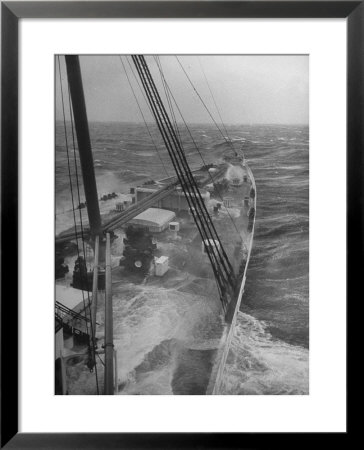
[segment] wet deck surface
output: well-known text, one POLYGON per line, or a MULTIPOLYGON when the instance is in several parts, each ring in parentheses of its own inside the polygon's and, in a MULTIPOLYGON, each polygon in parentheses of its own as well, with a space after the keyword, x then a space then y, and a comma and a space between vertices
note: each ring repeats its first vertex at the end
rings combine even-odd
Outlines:
MULTIPOLYGON (((112 264, 114 327, 114 343, 117 353, 119 394, 205 394, 224 326, 224 318, 211 267, 207 256, 202 251, 202 242, 196 226, 186 212, 178 212, 175 221, 180 222, 180 231, 176 240, 168 229, 154 235, 157 245, 155 256, 169 256, 169 271, 162 277, 157 277, 152 274, 145 276, 133 273, 118 265, 123 251, 123 229, 114 230, 118 238, 112 244, 112 264)), ((212 212, 215 205, 222 202, 220 198, 211 198, 207 205, 219 236, 236 272, 247 251, 250 237, 247 230, 249 206, 244 206, 244 197, 249 196, 251 183, 247 182, 231 187, 224 197, 229 197, 228 207, 222 206, 217 216, 212 212)), ((78 364, 68 367, 69 394, 95 394, 95 379, 80 359, 78 364)), ((97 319, 99 325, 97 331, 100 347, 103 341, 104 329, 103 293, 99 295, 97 319)), ((97 366, 100 387, 102 385, 103 367, 100 360, 97 366)), ((74 257, 70 257, 65 261, 72 269, 74 257)), ((71 275, 63 282, 68 283, 71 275)))

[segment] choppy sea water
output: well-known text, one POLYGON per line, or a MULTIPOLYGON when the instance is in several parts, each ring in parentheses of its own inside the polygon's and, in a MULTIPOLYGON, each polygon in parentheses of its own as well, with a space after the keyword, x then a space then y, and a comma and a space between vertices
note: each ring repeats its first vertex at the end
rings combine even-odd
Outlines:
MULTIPOLYGON (((241 309, 238 316, 235 332, 225 370, 222 393, 247 395, 308 394, 309 318, 309 140, 308 127, 292 126, 252 126, 243 125, 227 127, 229 135, 237 149, 242 148, 256 179, 257 191, 257 210, 254 242, 241 309)), ((98 188, 99 193, 128 192, 129 187, 152 178, 157 179, 174 173, 156 129, 152 127, 152 135, 160 151, 155 150, 144 125, 111 123, 91 123, 90 129, 98 188)), ((157 323, 151 323, 142 334, 138 334, 140 349, 139 358, 134 364, 137 373, 147 366, 150 371, 156 363, 155 386, 146 387, 146 391, 152 393, 173 393, 168 384, 172 364, 162 365, 161 361, 172 352, 178 343, 168 340, 168 331, 158 335, 157 323)), ((56 226, 72 226, 64 218, 71 205, 63 124, 56 124, 56 226)), ((217 161, 228 148, 218 131, 210 125, 194 125, 190 128, 205 163, 217 161)), ((116 301, 114 305, 114 315, 121 320, 115 327, 123 337, 123 321, 139 322, 135 326, 148 324, 149 316, 130 314, 124 309, 125 303, 116 301)), ((182 130, 181 134, 190 165, 197 168, 202 162, 187 133, 182 130)), ((173 329, 173 309, 164 312, 173 329)), ((194 305, 189 321, 197 314, 206 313, 194 305)), ((135 387, 129 393, 139 393, 135 387)), ((130 371, 126 370, 125 377, 130 376, 130 371)), ((84 201, 82 189, 80 198, 84 201)))

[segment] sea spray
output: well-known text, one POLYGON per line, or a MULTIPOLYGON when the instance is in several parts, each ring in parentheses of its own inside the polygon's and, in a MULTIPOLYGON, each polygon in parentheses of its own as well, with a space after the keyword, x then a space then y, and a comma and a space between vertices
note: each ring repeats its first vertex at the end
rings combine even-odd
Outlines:
MULTIPOLYGON (((308 281, 308 166, 308 127, 292 126, 257 126, 240 125, 228 127, 230 135, 245 137, 244 154, 255 176, 259 198, 253 247, 242 304, 243 313, 239 314, 224 379, 224 394, 308 394, 308 324, 309 320, 308 281)), ((210 308, 208 299, 187 305, 179 301, 179 293, 174 289, 166 291, 159 318, 151 319, 152 309, 162 306, 143 288, 132 301, 125 289, 120 291, 114 301, 114 323, 117 330, 117 346, 121 348, 118 361, 121 393, 171 394, 178 384, 175 378, 177 363, 181 368, 184 352, 199 345, 208 349, 214 348, 216 338, 212 335, 202 343, 192 333, 187 340, 183 328, 178 330, 177 336, 173 336, 172 329, 177 312, 187 315, 184 324, 188 333, 198 317, 204 318, 204 307, 210 308), (125 324, 134 331, 140 350, 134 361, 128 362, 121 357, 124 348, 127 352, 128 336, 122 329, 125 324), (165 362, 166 354, 168 362, 159 365, 155 372, 145 371, 146 367, 155 358, 165 362)), ((126 194, 130 187, 149 179, 158 179, 174 173, 166 151, 158 136, 158 130, 152 129, 163 163, 156 153, 155 158, 145 157, 139 153, 152 151, 149 134, 138 124, 90 123, 95 159, 103 160, 103 167, 97 178, 99 193, 115 191, 126 194), (120 189, 115 184, 115 179, 120 182, 120 189)), ((222 159, 223 154, 229 147, 212 125, 196 126, 190 128, 206 164, 222 159)), ((62 124, 56 124, 56 206, 62 199, 61 209, 71 204, 62 124)), ((203 163, 185 130, 181 129, 181 136, 185 144, 188 161, 193 168, 203 163)), ((89 376, 86 369, 77 386, 83 393, 94 393, 95 383, 93 377, 88 383, 84 382, 89 376)), ((119 238, 114 242, 113 271, 118 272, 117 264, 122 252, 122 234, 117 231, 119 238)), ((73 226, 73 215, 67 213, 65 218, 56 217, 57 232, 73 226)), ((97 332, 100 346, 103 340, 103 317, 101 296, 99 307, 97 332)), ((99 378, 102 382, 102 364, 98 360, 99 378)), ((113 276, 113 287, 123 283, 113 276)), ((218 324, 210 324, 210 330, 218 328, 218 324)), ((86 209, 81 211, 86 221, 86 209)))
POLYGON ((225 367, 224 375, 220 393, 227 395, 298 395, 307 394, 309 389, 308 382, 308 350, 302 347, 290 345, 281 340, 274 339, 268 331, 266 324, 245 313, 239 312, 233 338, 225 367))

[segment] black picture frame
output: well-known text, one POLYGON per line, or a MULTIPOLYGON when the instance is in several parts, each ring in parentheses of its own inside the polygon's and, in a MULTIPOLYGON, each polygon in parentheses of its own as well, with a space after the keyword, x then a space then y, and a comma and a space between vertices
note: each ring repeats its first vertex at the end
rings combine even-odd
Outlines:
MULTIPOLYGON (((173 434, 167 433, 66 433, 60 434, 38 433, 18 433, 18 290, 18 115, 18 23, 21 18, 347 18, 347 206, 347 301, 359 292, 358 285, 363 273, 363 191, 364 95, 364 1, 315 1, 199 1, 193 2, 173 1, 169 2, 157 1, 94 1, 90 2, 76 1, 1 2, 1 232, 1 447, 10 448, 58 449, 69 448, 157 448, 257 448, 263 445, 270 447, 273 440, 280 439, 283 446, 291 445, 295 442, 306 445, 311 433, 298 434, 220 433, 173 434)), ((335 437, 335 441, 348 437, 347 431, 335 437)), ((327 438, 315 434, 315 444, 327 438)))

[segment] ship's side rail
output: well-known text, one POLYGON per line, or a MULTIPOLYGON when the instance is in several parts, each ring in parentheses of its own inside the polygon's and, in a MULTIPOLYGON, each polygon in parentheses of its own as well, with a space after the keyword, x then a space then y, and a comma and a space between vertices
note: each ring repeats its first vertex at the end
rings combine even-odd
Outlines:
POLYGON ((55 306, 56 314, 63 320, 61 321, 68 322, 74 320, 89 322, 89 319, 85 316, 82 315, 67 307, 61 303, 57 301, 55 302, 55 306))
POLYGON ((74 342, 78 345, 88 345, 89 343, 90 337, 88 333, 65 322, 63 322, 61 318, 57 315, 56 316, 55 315, 57 327, 56 325, 56 332, 60 330, 62 327, 64 333, 67 335, 72 336, 78 342, 74 342))
POLYGON ((56 300, 55 305, 55 330, 56 334, 61 328, 63 328, 63 332, 76 338, 78 344, 86 345, 89 341, 89 335, 86 331, 87 328, 86 325, 89 321, 87 317, 67 307, 56 300))
MULTIPOLYGON (((253 239, 255 227, 256 215, 255 213, 253 221, 250 241, 247 259, 236 305, 234 314, 230 324, 226 323, 220 342, 216 359, 216 363, 212 370, 208 386, 206 391, 206 395, 219 395, 226 361, 229 351, 231 342, 234 332, 238 311, 239 311, 245 286, 247 269, 249 264, 251 252, 253 244, 253 239)), ((257 200, 256 187, 254 176, 249 166, 246 163, 245 167, 250 178, 255 194, 253 201, 253 206, 256 212, 256 204, 257 200)))

